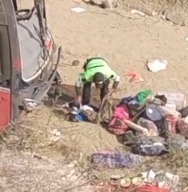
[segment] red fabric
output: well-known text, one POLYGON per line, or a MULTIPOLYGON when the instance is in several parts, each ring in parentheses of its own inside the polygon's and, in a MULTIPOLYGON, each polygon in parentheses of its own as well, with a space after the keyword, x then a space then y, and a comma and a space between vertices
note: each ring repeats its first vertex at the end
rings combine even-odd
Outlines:
POLYGON ((165 120, 171 123, 171 131, 170 129, 171 133, 176 134, 177 131, 176 130, 177 121, 178 121, 177 117, 176 117, 172 115, 167 115, 165 119, 167 119, 165 120))
POLYGON ((108 127, 108 131, 113 134, 117 135, 121 135, 125 133, 127 131, 128 127, 121 119, 116 118, 112 118, 112 119, 109 124, 108 127), (117 123, 118 120, 118 125, 117 123))
POLYGON ((134 192, 170 192, 170 189, 158 188, 160 187, 147 185, 145 186, 141 186, 137 188, 136 189, 134 192))
POLYGON ((112 115, 116 118, 118 118, 122 120, 126 119, 129 120, 130 119, 129 114, 129 112, 127 106, 125 104, 121 104, 123 105, 117 107, 114 112, 114 115, 112 115))
POLYGON ((121 104, 123 105, 117 107, 114 112, 113 117, 110 122, 108 126, 108 128, 109 132, 110 132, 116 135, 120 135, 125 133, 128 127, 124 122, 123 120, 130 120, 129 111, 126 105, 125 104, 121 104))
POLYGON ((0 133, 4 131, 4 130, 8 125, 11 119, 10 120, 11 116, 11 100, 10 89, 2 88, 1 86, 0 91, 0 133))
POLYGON ((129 79, 130 82, 137 83, 144 81, 144 80, 138 72, 134 71, 130 71, 129 73, 125 74, 129 79))

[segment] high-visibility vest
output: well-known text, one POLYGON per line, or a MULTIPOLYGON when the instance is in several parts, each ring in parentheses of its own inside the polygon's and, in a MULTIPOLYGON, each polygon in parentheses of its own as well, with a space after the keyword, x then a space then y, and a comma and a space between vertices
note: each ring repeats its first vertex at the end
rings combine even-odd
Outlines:
POLYGON ((85 77, 86 81, 88 81, 92 82, 93 80, 94 73, 95 74, 99 72, 103 74, 105 79, 109 79, 114 72, 112 70, 109 66, 107 62, 108 61, 106 61, 102 58, 92 58, 88 60, 87 61, 87 62, 84 67, 85 71, 83 75, 85 77))

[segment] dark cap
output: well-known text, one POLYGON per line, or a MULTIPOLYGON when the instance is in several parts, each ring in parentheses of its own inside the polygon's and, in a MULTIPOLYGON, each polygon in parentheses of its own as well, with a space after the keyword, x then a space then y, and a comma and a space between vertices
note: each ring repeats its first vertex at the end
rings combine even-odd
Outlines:
POLYGON ((104 75, 102 73, 98 72, 94 74, 96 75, 93 76, 93 82, 98 83, 96 82, 101 82, 102 81, 103 83, 104 79, 104 75))

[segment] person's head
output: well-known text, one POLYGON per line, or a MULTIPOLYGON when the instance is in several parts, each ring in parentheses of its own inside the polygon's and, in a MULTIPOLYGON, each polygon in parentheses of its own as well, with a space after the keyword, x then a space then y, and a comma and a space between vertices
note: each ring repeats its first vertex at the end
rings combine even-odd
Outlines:
POLYGON ((95 84, 96 88, 101 89, 103 86, 104 79, 104 75, 102 73, 98 72, 94 74, 96 75, 93 76, 93 81, 95 84))

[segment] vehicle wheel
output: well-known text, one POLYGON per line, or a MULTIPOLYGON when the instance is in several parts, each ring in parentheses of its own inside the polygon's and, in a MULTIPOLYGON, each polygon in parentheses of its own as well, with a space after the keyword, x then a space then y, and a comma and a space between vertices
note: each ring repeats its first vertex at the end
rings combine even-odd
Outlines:
POLYGON ((23 9, 16 11, 16 17, 17 21, 25 20, 29 20, 31 18, 32 14, 32 10, 28 9, 23 9))

